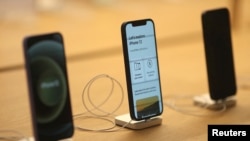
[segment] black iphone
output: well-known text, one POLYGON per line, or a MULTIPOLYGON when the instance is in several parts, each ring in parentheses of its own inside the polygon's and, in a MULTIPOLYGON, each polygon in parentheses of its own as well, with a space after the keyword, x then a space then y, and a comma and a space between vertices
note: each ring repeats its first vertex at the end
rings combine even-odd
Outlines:
POLYGON ((230 17, 229 10, 226 8, 219 8, 205 11, 202 15, 202 21, 203 35, 205 50, 208 79, 210 97, 214 100, 223 99, 227 97, 232 96, 236 94, 236 85, 234 65, 232 46, 231 38, 230 17))
POLYGON ((159 69, 155 31, 154 23, 152 19, 143 19, 140 20, 124 22, 121 27, 124 60, 126 76, 127 87, 129 103, 130 115, 133 120, 141 120, 148 119, 155 116, 161 115, 163 111, 161 88, 159 69))
POLYGON ((58 140, 72 137, 74 132, 72 116, 70 97, 68 81, 67 75, 65 54, 64 49, 63 38, 60 33, 47 33, 49 34, 37 35, 29 36, 24 39, 23 45, 25 60, 25 64, 27 75, 30 102, 32 118, 33 125, 34 137, 36 141, 54 141, 58 140))

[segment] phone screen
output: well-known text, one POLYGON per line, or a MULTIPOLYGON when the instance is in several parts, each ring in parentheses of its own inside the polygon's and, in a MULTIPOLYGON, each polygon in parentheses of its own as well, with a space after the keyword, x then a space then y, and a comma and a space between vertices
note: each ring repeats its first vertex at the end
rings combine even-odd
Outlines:
POLYGON ((26 69, 28 78, 29 91, 29 95, 31 104, 33 125, 34 129, 34 136, 37 141, 42 140, 53 141, 65 138, 70 138, 73 134, 73 126, 72 115, 69 92, 68 81, 66 67, 64 48, 62 35, 58 33, 51 33, 51 34, 31 36, 24 39, 24 48, 26 69))
POLYGON ((146 119, 151 117, 156 116, 161 114, 163 110, 162 101, 160 79, 158 67, 158 60, 156 44, 154 25, 153 21, 149 19, 145 19, 147 20, 143 20, 127 22, 122 25, 122 31, 124 51, 125 62, 127 81, 127 85, 129 96, 130 113, 132 118, 137 120, 146 119))
POLYGON ((202 15, 202 22, 204 42, 207 67, 208 74, 209 90, 211 98, 215 100, 219 99, 223 99, 236 93, 236 84, 234 66, 232 46, 231 40, 230 23, 230 17, 229 12, 227 8, 221 8, 205 11, 202 15))

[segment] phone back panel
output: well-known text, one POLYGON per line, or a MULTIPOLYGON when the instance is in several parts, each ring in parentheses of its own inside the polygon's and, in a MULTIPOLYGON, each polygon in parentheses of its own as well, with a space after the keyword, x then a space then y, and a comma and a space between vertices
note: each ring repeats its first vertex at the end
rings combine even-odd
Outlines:
POLYGON ((222 9, 217 9, 204 12, 202 15, 202 23, 204 42, 205 48, 205 52, 208 78, 209 88, 210 97, 215 100, 222 99, 226 98, 226 97, 234 95, 236 92, 236 85, 234 65, 232 46, 231 38, 230 25, 230 18, 229 11, 225 8, 220 8, 222 9))
POLYGON ((50 33, 52 34, 37 35, 29 36, 24 39, 24 46, 25 63, 28 81, 29 93, 30 102, 34 134, 35 140, 40 141, 53 141, 71 137, 74 131, 69 91, 66 64, 63 41, 61 33, 50 33))

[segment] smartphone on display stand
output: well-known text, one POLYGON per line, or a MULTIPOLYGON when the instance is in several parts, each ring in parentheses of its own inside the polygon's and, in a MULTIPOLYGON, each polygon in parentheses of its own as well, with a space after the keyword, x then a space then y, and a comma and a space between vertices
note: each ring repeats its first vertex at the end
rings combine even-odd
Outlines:
POLYGON ((209 93, 194 97, 194 104, 214 110, 220 110, 224 107, 228 108, 236 105, 236 100, 235 96, 237 91, 234 64, 232 45, 231 37, 230 18, 229 10, 226 8, 219 8, 217 9, 213 9, 203 12, 201 17, 205 52, 208 81, 209 93))
POLYGON ((231 36, 230 20, 230 16, 228 8, 220 8, 218 9, 214 9, 205 11, 202 15, 202 23, 204 43, 207 68, 208 79, 209 87, 209 91, 211 99, 215 100, 224 99, 230 96, 235 95, 237 90, 236 85, 234 65, 231 36))
POLYGON ((161 87, 159 69, 158 57, 157 52, 157 48, 154 23, 152 19, 143 19, 139 20, 124 22, 121 27, 124 60, 126 76, 127 88, 128 93, 129 107, 131 119, 136 120, 142 120, 149 119, 153 117, 161 115, 163 111, 163 107, 161 87))
POLYGON ((63 36, 59 33, 49 33, 47 34, 30 36, 25 38, 23 42, 24 57, 27 76, 28 85, 33 127, 34 139, 37 141, 53 141, 70 138, 73 136, 74 131, 70 98, 69 86, 68 81, 66 65, 66 61, 64 49, 63 36))

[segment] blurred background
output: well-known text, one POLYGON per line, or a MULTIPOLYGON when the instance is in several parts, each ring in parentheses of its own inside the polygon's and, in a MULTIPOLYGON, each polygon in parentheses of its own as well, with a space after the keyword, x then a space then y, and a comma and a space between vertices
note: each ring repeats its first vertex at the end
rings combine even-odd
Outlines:
MULTIPOLYGON (((120 29, 121 25, 124 21, 148 18, 153 19, 155 23, 157 44, 160 65, 161 80, 163 95, 164 99, 179 94, 192 95, 200 94, 208 91, 208 90, 201 22, 201 14, 206 10, 214 9, 222 7, 227 7, 230 12, 231 26, 233 47, 236 67, 237 83, 239 90, 239 102, 237 107, 220 118, 208 118, 205 120, 201 120, 187 116, 180 116, 173 111, 167 109, 164 115, 167 126, 161 126, 164 128, 155 128, 161 132, 152 132, 149 130, 143 134, 140 132, 126 135, 116 134, 105 136, 110 140, 119 140, 144 139, 146 134, 149 140, 154 140, 156 136, 160 139, 177 140, 185 140, 189 139, 202 140, 206 139, 207 127, 207 123, 249 123, 250 112, 245 112, 249 110, 250 70, 249 60, 250 52, 250 0, 0 0, 0 101, 1 105, 0 112, 0 128, 22 131, 26 135, 31 136, 32 130, 31 125, 26 77, 24 66, 23 49, 22 41, 27 36, 55 32, 61 32, 64 38, 73 110, 73 115, 78 114, 83 111, 81 98, 79 98, 86 83, 94 76, 101 73, 105 73, 109 74, 118 80, 124 88, 125 98, 126 99, 126 88, 122 51, 121 31, 120 29)), ((85 134, 82 137, 79 131, 74 140, 81 140, 86 137, 93 140, 105 140, 102 135, 98 136, 95 134, 85 134)), ((128 105, 127 100, 124 100, 125 104, 117 114, 123 114, 128 112, 128 105)), ((95 89, 97 94, 96 99, 100 99, 99 94, 104 92, 101 88, 110 86, 101 85, 95 89)), ((112 104, 108 104, 111 110, 116 103, 115 99, 112 104)), ((118 97, 121 92, 117 89, 118 97)))
POLYGON ((21 68, 23 63, 22 42, 24 37, 30 35, 57 31, 63 33, 67 57, 69 60, 88 59, 88 57, 99 57, 103 55, 109 55, 117 53, 121 53, 121 44, 120 27, 123 21, 147 18, 152 18, 156 25, 156 29, 157 39, 159 43, 159 48, 169 47, 175 44, 190 42, 198 40, 202 40, 201 21, 201 13, 205 10, 223 7, 228 7, 230 11, 232 28, 234 32, 250 32, 250 1, 246 0, 169 0, 21 0, 0 0, 0 72, 21 68))

